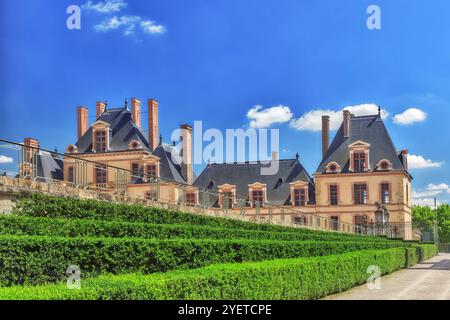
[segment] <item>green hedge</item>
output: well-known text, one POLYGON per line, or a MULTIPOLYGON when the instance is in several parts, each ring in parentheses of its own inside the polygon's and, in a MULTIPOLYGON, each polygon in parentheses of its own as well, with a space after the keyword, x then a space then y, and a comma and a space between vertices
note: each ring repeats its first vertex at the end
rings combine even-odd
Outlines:
POLYGON ((281 258, 289 258, 307 256, 318 256, 370 249, 384 249, 402 246, 402 244, 389 242, 334 242, 247 240, 156 240, 133 238, 68 238, 40 236, 0 236, 0 286, 19 284, 37 284, 49 282, 56 282, 64 278, 67 267, 71 265, 78 265, 85 276, 90 277, 105 273, 117 274, 122 273, 141 272, 145 273, 160 272, 180 268, 195 268, 215 263, 254 261, 281 258))
POLYGON ((137 274, 114 276, 109 275, 91 279, 81 279, 81 289, 75 289, 69 290, 65 284, 52 285, 33 287, 20 287, 0 288, 0 300, 11 299, 50 299, 54 300, 71 299, 116 300, 147 300, 156 299, 160 300, 183 299, 235 299, 248 300, 252 299, 269 300, 280 299, 284 300, 317 299, 327 295, 347 290, 356 285, 365 283, 368 277, 367 268, 372 265, 378 265, 383 275, 405 267, 405 248, 398 248, 378 251, 364 251, 319 257, 265 261, 256 263, 228 264, 215 265, 193 270, 168 272, 163 274, 142 275, 137 274))
MULTIPOLYGON (((204 226, 186 225, 174 225, 154 224, 138 222, 106 221, 82 219, 50 218, 31 217, 10 215, 8 216, 0 216, 0 234, 23 235, 42 235, 68 237, 79 237, 83 236, 100 237, 133 237, 161 239, 172 239, 176 238, 197 239, 207 238, 212 239, 258 239, 291 241, 310 240, 333 241, 346 241, 355 239, 349 237, 331 233, 327 234, 319 233, 285 232, 280 232, 222 228, 204 226)), ((378 238, 366 237, 364 241, 371 241, 378 238)))
MULTIPOLYGON (((16 205, 15 214, 36 217, 89 219, 131 222, 140 222, 160 224, 177 224, 206 225, 210 227, 235 228, 249 230, 310 233, 327 235, 336 233, 330 232, 313 230, 305 228, 298 228, 274 225, 270 224, 259 224, 243 221, 224 218, 220 218, 171 210, 134 205, 120 204, 102 201, 50 196, 37 193, 29 194, 18 196, 16 205)), ((368 237, 343 233, 339 235, 354 239, 365 239, 368 237)), ((379 237, 369 237, 376 241, 385 241, 385 238, 379 237)))
POLYGON ((415 247, 405 247, 405 266, 409 267, 412 266, 413 266, 418 263, 419 260, 418 251, 415 247))
POLYGON ((436 255, 437 255, 438 251, 437 246, 434 244, 420 244, 418 245, 413 245, 413 247, 417 250, 417 254, 419 261, 424 261, 429 259, 436 255))

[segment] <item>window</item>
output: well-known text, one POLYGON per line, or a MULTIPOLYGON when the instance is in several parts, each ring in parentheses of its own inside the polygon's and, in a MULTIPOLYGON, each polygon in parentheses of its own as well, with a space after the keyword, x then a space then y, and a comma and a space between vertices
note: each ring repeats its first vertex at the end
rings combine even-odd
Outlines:
POLYGON ((366 160, 365 153, 363 152, 358 152, 353 154, 353 168, 354 172, 364 172, 366 167, 366 160))
POLYGON ((186 204, 189 205, 196 205, 196 194, 193 192, 189 192, 187 193, 186 194, 186 204))
POLYGON ((303 188, 299 189, 294 189, 294 193, 293 191, 294 196, 294 200, 293 202, 294 206, 305 206, 306 204, 306 190, 303 188))
POLYGON ((367 202, 367 188, 366 184, 355 184, 354 187, 354 204, 366 204, 367 202))
POLYGON ((294 224, 296 224, 307 225, 308 223, 308 218, 305 216, 302 216, 298 217, 294 217, 294 224))
POLYGON ((334 172, 338 169, 337 168, 335 164, 331 164, 329 168, 330 170, 330 171, 334 172))
POLYGON ((225 208, 232 208, 233 206, 233 193, 231 192, 223 192, 221 193, 222 197, 222 207, 225 208))
POLYGON ((330 185, 329 187, 330 201, 330 205, 338 205, 338 186, 336 185, 330 185))
POLYGON ((96 131, 95 134, 95 151, 98 152, 106 152, 106 131, 104 130, 100 130, 102 131, 96 131))
POLYGON ((157 173, 156 166, 156 164, 148 164, 147 167, 147 175, 151 176, 156 177, 157 173))
POLYGON ((381 203, 386 204, 388 204, 390 199, 390 187, 389 183, 382 183, 380 188, 381 190, 381 203))
POLYGON ((107 182, 107 170, 106 166, 102 165, 97 165, 95 168, 95 180, 96 184, 106 184, 107 182))
POLYGON ((74 181, 74 168, 75 167, 71 166, 69 167, 68 168, 68 174, 67 181, 71 182, 72 184, 74 181))
POLYGON ((255 206, 258 205, 261 207, 263 206, 263 191, 261 190, 255 190, 257 191, 252 191, 252 199, 255 206))
POLYGON ((383 170, 388 170, 389 168, 389 163, 386 161, 382 161, 380 164, 380 168, 383 170))

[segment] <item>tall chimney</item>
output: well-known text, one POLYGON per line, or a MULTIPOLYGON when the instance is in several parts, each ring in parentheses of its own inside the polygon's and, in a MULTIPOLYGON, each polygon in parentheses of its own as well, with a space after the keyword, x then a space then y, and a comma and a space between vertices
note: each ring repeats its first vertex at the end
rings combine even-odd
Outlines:
POLYGON ((133 122, 137 125, 136 126, 140 128, 141 126, 141 101, 135 98, 131 98, 131 114, 133 122))
POLYGON ((329 146, 329 121, 330 117, 327 115, 323 115, 325 116, 322 116, 322 156, 324 159, 329 146))
POLYGON ((79 106, 77 109, 78 129, 78 139, 79 139, 85 134, 88 129, 88 110, 87 108, 83 106, 79 106))
POLYGON ((151 150, 155 150, 158 145, 158 103, 157 101, 153 99, 149 99, 148 102, 148 118, 149 142, 151 150))
POLYGON ((101 101, 97 101, 96 104, 96 118, 100 118, 98 117, 105 111, 106 107, 106 103, 101 101))
POLYGON ((180 126, 180 138, 182 145, 181 155, 182 159, 182 173, 186 180, 188 184, 192 184, 193 180, 193 174, 192 155, 193 157, 192 150, 192 127, 185 124, 180 126))
POLYGON ((407 161, 408 150, 404 149, 405 150, 401 150, 402 162, 403 166, 406 171, 408 171, 408 159, 407 161))
POLYGON ((24 145, 27 147, 33 147, 31 148, 24 148, 25 153, 25 157, 24 162, 28 162, 28 163, 32 162, 32 159, 34 155, 38 152, 38 149, 33 149, 35 148, 39 148, 40 146, 39 142, 37 139, 31 138, 25 138, 24 141, 24 145))
POLYGON ((349 137, 349 128, 351 115, 350 111, 346 110, 344 110, 343 113, 343 136, 345 137, 349 137))

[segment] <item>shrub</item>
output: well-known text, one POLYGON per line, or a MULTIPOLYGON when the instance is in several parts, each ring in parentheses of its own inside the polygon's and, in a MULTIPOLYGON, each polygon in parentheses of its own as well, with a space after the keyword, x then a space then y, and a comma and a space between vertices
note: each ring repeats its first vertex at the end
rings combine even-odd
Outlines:
POLYGON ((71 265, 79 265, 85 277, 90 277, 105 273, 117 274, 122 273, 141 272, 145 273, 160 272, 180 268, 196 268, 215 263, 253 261, 257 261, 269 259, 327 255, 359 250, 392 248, 402 246, 402 243, 382 242, 334 242, 247 240, 155 240, 133 238, 70 238, 39 236, 0 236, 0 247, 2 252, 0 256, 0 286, 19 284, 36 284, 59 281, 65 278, 66 269, 71 265))
MULTIPOLYGON (((154 224, 138 222, 107 221, 80 219, 50 218, 40 218, 21 216, 13 216, 0 216, 0 234, 23 235, 42 235, 68 237, 79 237, 83 236, 100 237, 139 237, 144 238, 167 239, 181 238, 192 239, 210 238, 211 239, 257 239, 295 241, 306 240, 339 241, 346 241, 354 239, 339 234, 335 234, 291 232, 280 232, 253 230, 223 228, 203 226, 187 225, 174 225, 154 224)), ((372 241, 377 238, 367 237, 363 239, 367 241, 372 241)))
POLYGON ((349 289, 354 286, 365 282, 367 278, 367 268, 371 265, 376 265, 380 267, 382 274, 390 273, 405 266, 405 248, 400 248, 376 251, 363 251, 320 257, 276 260, 253 263, 229 264, 219 264, 193 270, 177 271, 149 275, 135 274, 115 276, 107 275, 92 279, 82 279, 80 290, 70 290, 63 284, 32 287, 20 287, 0 288, 0 299, 86 299, 119 300, 137 299, 142 300, 156 299, 160 300, 183 299, 239 299, 243 300, 256 299, 263 300, 284 299, 315 299, 349 289))
POLYGON ((437 251, 437 246, 434 244, 419 244, 417 245, 413 245, 413 246, 417 251, 418 260, 420 261, 424 261, 429 259, 436 255, 437 255, 438 249, 437 251))
MULTIPOLYGON (((37 193, 23 195, 18 197, 16 205, 15 214, 36 217, 63 218, 72 218, 132 222, 140 222, 160 224, 177 224, 206 225, 212 227, 232 228, 239 229, 265 231, 309 233, 330 235, 335 233, 323 231, 319 231, 303 228, 280 226, 269 224, 259 224, 226 218, 220 218, 183 212, 179 211, 133 205, 121 204, 92 200, 50 196, 37 193)), ((353 239, 367 239, 367 236, 362 236, 342 233, 341 236, 347 237, 353 239)), ((385 238, 369 237, 376 241, 385 241, 385 238)))

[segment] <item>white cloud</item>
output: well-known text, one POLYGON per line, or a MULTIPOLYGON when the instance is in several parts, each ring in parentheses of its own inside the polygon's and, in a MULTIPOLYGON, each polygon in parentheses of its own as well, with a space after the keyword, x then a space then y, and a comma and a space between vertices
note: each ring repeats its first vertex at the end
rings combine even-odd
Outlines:
POLYGON ((276 123, 283 123, 287 122, 291 120, 293 115, 289 107, 281 105, 275 106, 265 109, 261 105, 257 105, 250 109, 247 114, 247 117, 250 121, 250 127, 255 128, 267 128, 276 123))
POLYGON ((418 169, 433 168, 437 168, 441 167, 444 163, 443 161, 441 162, 435 162, 429 159, 426 159, 420 155, 408 154, 408 167, 411 169, 418 169))
POLYGON ((104 14, 108 14, 118 12, 123 8, 127 6, 128 4, 122 0, 104 0, 106 1, 101 1, 94 3, 92 1, 88 1, 84 4, 82 5, 82 9, 89 11, 93 11, 104 14))
POLYGON ((0 155, 0 164, 13 163, 13 158, 2 155, 0 155))
POLYGON ((417 108, 410 108, 399 114, 396 114, 393 118, 394 123, 402 125, 406 125, 413 124, 413 123, 425 121, 427 117, 427 113, 417 108))
POLYGON ((443 192, 440 190, 425 190, 427 191, 423 191, 417 192, 419 191, 413 191, 412 193, 412 197, 416 199, 418 199, 428 197, 433 197, 443 192))
MULTIPOLYGON (((337 130, 340 126, 343 119, 342 110, 349 110, 353 114, 357 116, 373 115, 378 113, 378 106, 374 104, 362 104, 358 105, 348 106, 339 111, 327 109, 318 109, 310 111, 306 113, 299 118, 292 121, 290 126, 298 130, 305 131, 321 131, 322 125, 322 121, 321 119, 324 114, 330 116, 330 130, 337 130)), ((389 113, 385 109, 381 109, 381 116, 384 121, 387 118, 389 113)))
POLYGON ((164 27, 161 25, 157 25, 153 22, 155 21, 151 21, 147 20, 149 21, 141 21, 141 27, 144 33, 153 34, 158 34, 163 33, 166 31, 164 27))
POLYGON ((142 32, 147 34, 151 34, 164 33, 166 29, 161 25, 157 25, 152 21, 148 20, 144 20, 138 16, 122 16, 120 17, 114 16, 110 18, 107 18, 100 23, 94 26, 94 29, 99 32, 108 32, 112 30, 116 30, 123 27, 123 34, 126 36, 134 35, 136 31, 136 26, 140 27, 142 32))
MULTIPOLYGON (((418 199, 413 199, 413 205, 423 206, 434 207, 434 198, 416 198, 418 199)), ((438 201, 437 199, 437 204, 438 206, 443 203, 445 203, 448 201, 438 201)))
POLYGON ((450 194, 450 186, 448 184, 442 183, 438 185, 433 184, 429 184, 427 187, 428 190, 439 191, 445 191, 450 194))

